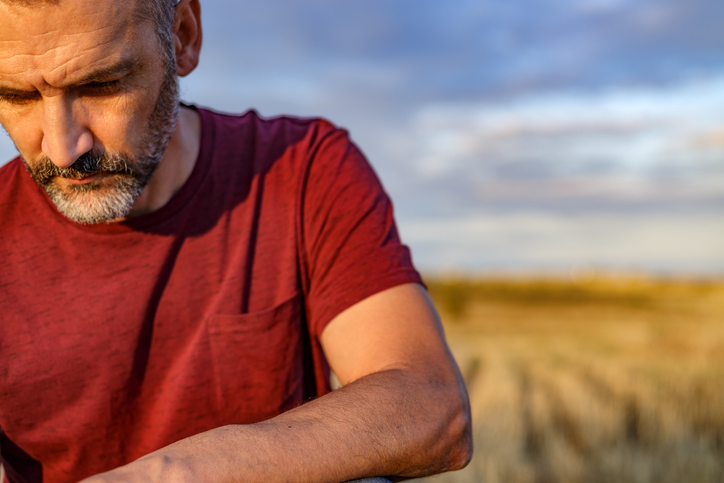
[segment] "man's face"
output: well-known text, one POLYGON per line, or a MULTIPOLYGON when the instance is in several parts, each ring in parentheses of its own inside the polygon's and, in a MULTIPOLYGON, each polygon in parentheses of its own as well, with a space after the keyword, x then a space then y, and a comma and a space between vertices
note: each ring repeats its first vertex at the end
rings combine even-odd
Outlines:
POLYGON ((84 223, 108 222, 126 215, 158 165, 175 126, 178 108, 176 69, 166 61, 152 22, 134 23, 134 1, 114 2, 106 0, 62 0, 59 5, 23 6, 9 5, 0 0, 0 121, 16 145, 34 179, 43 187, 61 212, 74 221, 84 223))

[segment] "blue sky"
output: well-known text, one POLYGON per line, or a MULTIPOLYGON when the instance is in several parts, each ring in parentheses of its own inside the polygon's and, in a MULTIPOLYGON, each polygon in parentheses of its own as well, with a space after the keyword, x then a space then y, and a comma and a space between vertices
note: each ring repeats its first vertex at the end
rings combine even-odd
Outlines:
MULTIPOLYGON (((326 117, 349 130, 377 170, 395 203, 400 229, 419 266, 427 271, 539 272, 565 273, 582 266, 611 270, 695 274, 724 274, 724 27, 724 2, 717 0, 521 0, 508 2, 477 0, 294 0, 201 0, 205 37, 200 68, 182 83, 183 99, 224 111, 241 112, 253 107, 268 116, 282 113, 326 117)), ((5 160, 13 155, 10 142, 1 139, 0 154, 5 160)))

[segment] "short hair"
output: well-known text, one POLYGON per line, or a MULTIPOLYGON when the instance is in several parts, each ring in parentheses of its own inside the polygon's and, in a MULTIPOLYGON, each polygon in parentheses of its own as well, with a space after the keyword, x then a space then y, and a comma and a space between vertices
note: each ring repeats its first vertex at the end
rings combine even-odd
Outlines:
POLYGON ((175 63, 175 51, 173 43, 173 25, 175 17, 175 8, 181 0, 138 0, 135 14, 138 20, 151 20, 154 24, 158 39, 159 39, 164 56, 164 60, 167 64, 175 63))

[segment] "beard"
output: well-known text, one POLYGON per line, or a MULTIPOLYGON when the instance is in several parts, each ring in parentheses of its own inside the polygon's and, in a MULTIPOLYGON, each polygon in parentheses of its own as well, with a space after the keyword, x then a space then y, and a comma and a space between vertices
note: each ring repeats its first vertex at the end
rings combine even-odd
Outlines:
POLYGON ((133 156, 123 153, 111 153, 94 149, 82 155, 69 168, 58 168, 46 155, 37 159, 33 167, 23 158, 23 162, 34 180, 42 187, 60 212, 74 222, 84 224, 109 223, 127 215, 149 181, 161 160, 176 126, 179 111, 178 84, 174 63, 167 61, 165 77, 148 122, 147 132, 138 153, 133 156), (64 187, 57 185, 56 178, 78 180, 95 175, 101 175, 98 180, 79 185, 69 184, 64 187))

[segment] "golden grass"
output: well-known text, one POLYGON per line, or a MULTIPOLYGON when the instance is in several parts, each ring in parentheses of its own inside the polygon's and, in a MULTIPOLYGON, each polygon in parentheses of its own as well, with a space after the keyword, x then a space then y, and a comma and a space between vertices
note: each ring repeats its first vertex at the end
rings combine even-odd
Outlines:
POLYGON ((601 279, 580 283, 551 280, 481 280, 443 279, 427 281, 430 291, 440 310, 449 342, 468 385, 473 413, 475 456, 466 470, 425 479, 430 482, 541 483, 572 482, 692 482, 724 483, 724 283, 661 281, 630 277, 601 279))

